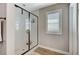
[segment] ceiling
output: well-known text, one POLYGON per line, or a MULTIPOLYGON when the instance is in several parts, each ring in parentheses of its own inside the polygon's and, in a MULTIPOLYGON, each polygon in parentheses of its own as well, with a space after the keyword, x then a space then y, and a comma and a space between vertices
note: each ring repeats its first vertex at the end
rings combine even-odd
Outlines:
POLYGON ((37 10, 41 8, 47 7, 47 6, 55 4, 56 3, 27 3, 22 5, 28 10, 31 11, 37 10))

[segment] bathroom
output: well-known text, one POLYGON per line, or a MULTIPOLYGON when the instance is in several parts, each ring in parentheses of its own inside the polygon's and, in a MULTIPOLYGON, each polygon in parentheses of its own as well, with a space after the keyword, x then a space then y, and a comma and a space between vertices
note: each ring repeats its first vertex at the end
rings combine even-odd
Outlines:
MULTIPOLYGON (((3 31, 1 30, 0 34, 1 33, 1 38, 3 34, 3 37, 4 35, 3 40, 1 39, 2 42, 0 42, 0 55, 4 54, 5 55, 75 55, 79 54, 79 46, 78 48, 79 43, 77 42, 79 42, 78 35, 78 19, 77 15, 78 17, 77 11, 78 13, 78 4, 76 3, 7 3, 1 4, 0 2, 0 8, 3 8, 0 11, 0 17, 4 17, 3 22, 4 26, 1 26, 1 29, 2 29, 3 27, 3 31), (3 49, 3 54, 2 52, 3 49), (2 33, 1 32, 4 32, 2 33)), ((1 18, 0 20, 1 22, 1 18)))

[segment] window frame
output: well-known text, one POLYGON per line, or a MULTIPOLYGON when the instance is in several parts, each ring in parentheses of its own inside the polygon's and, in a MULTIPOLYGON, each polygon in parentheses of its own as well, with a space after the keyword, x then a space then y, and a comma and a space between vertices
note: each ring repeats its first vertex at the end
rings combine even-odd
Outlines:
POLYGON ((46 14, 46 20, 47 18, 46 23, 46 33, 49 34, 62 34, 62 9, 60 9, 56 10, 48 11, 46 14), (48 31, 48 14, 55 13, 59 12, 57 13, 59 13, 59 32, 48 31))

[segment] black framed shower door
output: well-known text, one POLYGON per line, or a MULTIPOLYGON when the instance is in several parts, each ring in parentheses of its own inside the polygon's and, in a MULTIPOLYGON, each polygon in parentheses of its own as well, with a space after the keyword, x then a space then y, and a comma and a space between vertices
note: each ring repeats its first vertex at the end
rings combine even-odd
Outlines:
POLYGON ((16 15, 16 27, 15 34, 16 32, 15 37, 15 53, 18 54, 22 54, 22 55, 34 48, 34 47, 38 45, 38 16, 37 16, 30 12, 17 5, 15 5, 16 9, 15 7, 16 11, 15 9, 16 15))

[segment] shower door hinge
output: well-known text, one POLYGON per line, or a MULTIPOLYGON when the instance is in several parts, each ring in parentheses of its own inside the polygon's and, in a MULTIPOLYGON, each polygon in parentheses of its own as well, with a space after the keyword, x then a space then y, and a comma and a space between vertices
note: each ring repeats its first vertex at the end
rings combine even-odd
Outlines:
POLYGON ((30 43, 26 43, 26 45, 31 45, 32 43, 31 41, 30 43))

